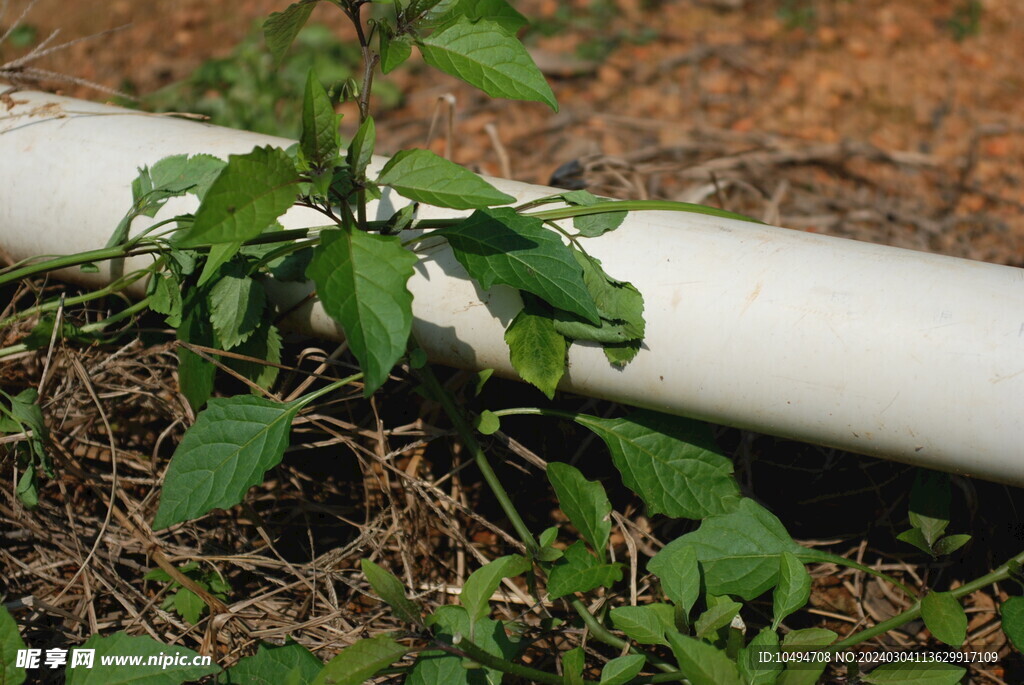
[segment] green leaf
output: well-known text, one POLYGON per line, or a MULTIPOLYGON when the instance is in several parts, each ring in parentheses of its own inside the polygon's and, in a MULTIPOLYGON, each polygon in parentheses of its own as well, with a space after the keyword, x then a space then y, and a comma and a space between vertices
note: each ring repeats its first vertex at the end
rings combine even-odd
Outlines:
POLYGON ((360 178, 364 175, 366 169, 372 158, 375 146, 376 135, 374 119, 369 115, 361 124, 356 134, 350 143, 347 154, 347 162, 353 177, 360 178))
POLYGON ((964 610, 958 599, 948 592, 930 592, 921 599, 921 614, 926 626, 935 638, 954 647, 960 647, 966 638, 966 633, 968 621, 964 610))
POLYGON ((231 350, 247 340, 261 323, 266 300, 265 292, 263 286, 245 273, 245 268, 241 264, 231 263, 223 270, 222 275, 211 288, 209 297, 211 321, 220 349, 231 350))
POLYGON ((1015 648, 1020 652, 1024 652, 1024 597, 1018 596, 1012 596, 1003 601, 1000 607, 1000 613, 1002 621, 1002 629, 1015 648))
POLYGON ((605 558, 611 527, 610 517, 612 508, 604 488, 599 482, 587 480, 579 470, 568 464, 553 462, 548 465, 547 476, 553 487, 562 510, 595 552, 599 558, 605 558))
POLYGON ((263 363, 229 357, 222 357, 222 363, 266 391, 273 386, 280 370, 276 364, 281 364, 282 342, 280 333, 274 325, 263 321, 246 341, 233 349, 235 353, 243 355, 267 362, 263 363))
POLYGON ((674 548, 692 546, 702 569, 707 592, 718 595, 734 595, 750 601, 778 583, 781 553, 788 551, 804 562, 823 561, 829 558, 827 554, 802 547, 792 540, 778 518, 752 500, 743 498, 734 512, 709 517, 703 521, 698 530, 680 537, 664 547, 661 554, 670 554, 674 548))
POLYGON ((486 290, 497 284, 508 285, 538 296, 553 306, 573 313, 596 325, 600 323, 597 308, 583 281, 582 270, 569 249, 554 232, 545 228, 539 219, 519 215, 512 208, 479 209, 457 225, 433 233, 447 238, 457 259, 471 276, 486 290))
POLYGON ((363 639, 344 649, 326 664, 313 681, 313 685, 361 685, 379 671, 389 666, 407 653, 408 649, 384 634, 373 638, 363 639))
POLYGON ((564 681, 565 685, 583 685, 583 671, 585 664, 585 652, 581 647, 577 647, 563 653, 561 656, 564 681))
POLYGON ((488 410, 484 410, 478 415, 475 428, 483 435, 491 435, 500 429, 500 418, 492 412, 488 410))
POLYGON ((909 662, 885 664, 861 676, 861 682, 877 685, 956 685, 961 682, 967 670, 951 663, 939 662, 909 662))
POLYGON ((949 523, 949 515, 951 495, 949 474, 918 468, 911 491, 909 519, 912 526, 921 530, 930 547, 941 537, 949 523))
MULTIPOLYGON (((782 647, 791 651, 804 651, 808 648, 823 648, 834 642, 838 636, 835 632, 825 629, 813 628, 792 631, 783 638, 782 647)), ((785 669, 778 679, 776 685, 815 685, 827 666, 824 662, 818 663, 792 662, 787 663, 785 669)))
MULTIPOLYGON (((511 642, 507 635, 503 624, 488 618, 483 618, 476 621, 473 642, 484 651, 507 660, 513 659, 517 651, 516 644, 511 642)), ((458 678, 430 680, 426 678, 433 671, 453 673, 448 664, 437 664, 433 669, 424 673, 424 677, 414 679, 411 673, 409 684, 436 685, 440 683, 446 685, 501 685, 503 677, 503 672, 485 667, 478 670, 468 671, 459 657, 450 656, 459 663, 462 675, 458 678), (483 680, 478 674, 483 671, 483 680)), ((428 624, 439 638, 451 643, 456 635, 467 636, 471 633, 470 617, 463 606, 447 605, 437 608, 427 619, 428 624)), ((414 675, 419 669, 419 660, 413 670, 414 675)))
POLYGON ((93 635, 79 649, 95 649, 93 668, 76 667, 66 669, 66 685, 164 685, 179 685, 185 682, 194 682, 205 676, 219 672, 220 668, 214 665, 204 666, 180 666, 168 664, 161 665, 160 659, 180 659, 190 664, 199 655, 193 651, 177 645, 170 647, 147 637, 129 636, 122 631, 108 637, 93 635), (123 665, 102 665, 103 657, 124 656, 141 657, 142 664, 127 668, 123 665), (156 657, 157 662, 151 665, 146 664, 150 657, 156 657))
POLYGON ((154 530, 159 530, 179 522, 196 518, 216 508, 227 509, 241 502, 248 489, 262 481, 266 471, 279 463, 289 440, 291 423, 303 403, 302 399, 288 403, 279 403, 252 396, 210 399, 208 407, 198 415, 196 423, 188 430, 173 456, 165 476, 160 505, 153 523, 154 530))
POLYGON ((603 668, 601 674, 600 685, 625 685, 640 673, 646 661, 644 656, 636 654, 629 654, 608 661, 603 668))
POLYGON ((652 645, 657 644, 668 646, 665 635, 669 631, 675 631, 674 616, 674 609, 671 605, 662 603, 653 603, 644 605, 615 607, 611 610, 610 615, 615 628, 623 632, 632 640, 640 644, 652 645))
POLYGON ((583 237, 597 237, 607 232, 617 229, 624 221, 627 215, 627 211, 609 211, 607 212, 578 216, 573 218, 573 226, 583 237))
POLYGON ((801 561, 789 551, 783 551, 780 556, 780 570, 779 581, 773 593, 773 616, 772 631, 777 630, 779 625, 786 617, 805 606, 810 597, 811 583, 811 577, 801 561))
POLYGON ((475 209, 514 202, 515 198, 500 191, 482 178, 465 168, 424 149, 409 149, 398 152, 383 167, 377 179, 378 184, 391 187, 401 195, 412 200, 440 207, 459 209, 475 209))
POLYGON ((699 566, 695 549, 691 546, 670 544, 660 550, 648 564, 648 570, 658 576, 666 596, 677 606, 683 609, 688 614, 699 596, 701 580, 699 566))
POLYGON ((410 57, 412 48, 412 39, 406 35, 396 37, 392 35, 390 27, 382 25, 379 30, 380 40, 380 47, 381 69, 384 74, 388 74, 403 63, 410 57))
POLYGON ((956 534, 943 537, 934 543, 933 550, 936 555, 949 555, 962 547, 971 540, 972 536, 968 534, 956 534))
POLYGON ((0 603, 0 682, 4 685, 20 685, 27 679, 27 673, 25 669, 16 666, 18 651, 27 648, 20 636, 17 624, 6 608, 0 603))
POLYGON ((321 661, 307 649, 298 643, 290 642, 280 646, 260 644, 255 655, 243 658, 233 667, 227 671, 227 682, 231 685, 299 685, 312 681, 323 668, 321 661))
POLYGON ((490 96, 543 102, 557 112, 558 106, 550 87, 522 44, 493 21, 482 19, 474 23, 465 19, 432 34, 419 44, 424 60, 429 64, 482 90, 490 96))
MULTIPOLYGON (((479 676, 479 670, 471 670, 464 665, 464 660, 458 656, 435 650, 420 653, 412 669, 404 681, 405 685, 474 685, 470 679, 470 675, 479 676)), ((478 684, 481 679, 474 678, 478 684)))
MULTIPOLYGON (((174 593, 174 607, 176 612, 188 623, 193 625, 198 623, 200 616, 206 608, 206 604, 200 597, 190 590, 186 588, 181 588, 174 593)), ((199 581, 196 581, 201 586, 205 585, 199 581)))
POLYGON ((18 480, 15 492, 18 498, 26 508, 33 509, 38 505, 39 501, 37 477, 34 465, 28 465, 22 475, 18 480))
POLYGON ((551 600, 577 592, 586 592, 599 587, 608 587, 621 580, 623 564, 603 564, 586 550, 585 544, 580 540, 565 550, 563 558, 554 566, 549 574, 547 587, 551 600))
POLYGON ((740 652, 737 658, 737 665, 746 685, 773 685, 784 668, 784 664, 774 661, 761 660, 758 656, 760 652, 768 652, 773 655, 778 654, 779 646, 779 638, 775 631, 766 627, 761 630, 740 652))
POLYGON ((181 325, 183 312, 183 303, 179 284, 177 280, 171 276, 158 273, 154 275, 153 293, 149 304, 150 310, 166 315, 166 323, 170 326, 176 328, 181 325))
POLYGON ((256 237, 275 222, 292 204, 296 198, 300 179, 291 159, 282 149, 269 147, 256 147, 249 154, 229 156, 228 162, 211 186, 195 215, 194 223, 174 242, 179 247, 193 247, 209 244, 241 242, 256 237))
POLYGON ((912 528, 897 535, 898 540, 905 542, 930 555, 935 555, 923 533, 919 528, 912 528))
POLYGON ((308 19, 312 11, 319 0, 302 0, 291 5, 285 11, 272 13, 263 25, 265 39, 276 65, 280 64, 292 43, 308 19))
POLYGON ((742 607, 741 603, 733 601, 727 598, 723 598, 720 602, 708 607, 694 622, 694 630, 696 637, 713 641, 713 637, 718 630, 724 627, 729 626, 742 607))
POLYGON ((673 653, 679 665, 681 673, 694 685, 742 685, 736 665, 726 654, 709 644, 678 633, 669 633, 667 637, 673 653))
POLYGON ((527 299, 524 307, 510 323, 503 337, 509 349, 511 364, 523 380, 532 384, 544 393, 549 399, 553 399, 557 386, 565 372, 567 345, 566 339, 555 330, 554 320, 545 313, 543 305, 527 299))
POLYGON ((451 8, 439 21, 437 29, 441 29, 457 22, 464 17, 469 20, 475 22, 482 19, 492 21, 509 34, 514 36, 522 27, 529 25, 527 19, 504 0, 459 0, 451 8))
POLYGON ((597 307, 601 320, 598 326, 582 321, 566 312, 556 312, 555 329, 568 338, 579 340, 588 340, 608 344, 620 344, 644 338, 645 322, 643 317, 644 305, 642 296, 632 284, 612 280, 604 271, 599 261, 572 247, 572 254, 583 270, 584 282, 597 307))
POLYGON ((412 323, 412 296, 406 285, 414 270, 417 257, 404 248, 397 237, 374 235, 349 227, 321 234, 321 243, 316 249, 307 274, 317 285, 317 293, 327 313, 343 327, 346 338, 365 375, 365 395, 369 396, 385 382, 393 366, 405 353, 412 323))
POLYGON ((739 500, 739 489, 732 475, 733 465, 716 447, 709 427, 703 423, 639 409, 625 418, 607 419, 581 414, 574 420, 596 433, 606 444, 625 484, 643 499, 651 514, 663 513, 669 516, 698 519, 734 510, 739 500))
POLYGON ((361 559, 361 568, 372 588, 394 611, 396 616, 402 621, 416 625, 422 625, 422 621, 420 608, 406 596, 404 585, 395 575, 368 559, 361 559))
POLYGON ((531 565, 527 559, 519 555, 508 555, 496 559, 476 570, 467 578, 460 594, 460 602, 465 608, 470 619, 471 627, 490 613, 490 599, 501 583, 502 579, 517 576, 527 571, 531 565))
POLYGON ((321 168, 332 164, 336 158, 340 147, 339 116, 335 113, 333 103, 312 68, 307 75, 302 112, 300 146, 305 159, 315 168, 321 168))

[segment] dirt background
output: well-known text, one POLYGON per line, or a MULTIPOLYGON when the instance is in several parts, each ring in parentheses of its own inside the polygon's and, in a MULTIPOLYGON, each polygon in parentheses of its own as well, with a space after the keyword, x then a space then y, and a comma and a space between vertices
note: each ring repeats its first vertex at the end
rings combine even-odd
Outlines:
MULTIPOLYGON (((1024 70, 1024 2, 981 0, 976 22, 962 0, 721 0, 664 2, 528 0, 514 4, 537 24, 523 38, 562 105, 556 114, 540 105, 493 100, 417 62, 387 77, 402 98, 377 116, 379 153, 422 144, 478 171, 535 183, 580 187, 619 198, 666 198, 716 205, 789 227, 1024 267, 1024 70)), ((223 666, 252 651, 257 642, 293 635, 325 659, 354 638, 389 626, 352 566, 368 547, 415 583, 462 582, 470 550, 498 549, 504 543, 500 515, 455 458, 408 445, 436 436, 436 409, 424 409, 406 385, 383 394, 371 409, 347 409, 331 419, 353 432, 340 442, 358 456, 358 465, 324 466, 330 447, 311 426, 297 430, 319 448, 292 455, 253 496, 250 510, 216 513, 160 542, 174 563, 196 558, 226 571, 241 602, 240 624, 188 626, 157 607, 160 587, 140 583, 152 544, 109 516, 100 490, 110 466, 108 427, 116 432, 125 475, 118 505, 129 514, 153 507, 153 485, 187 419, 175 387, 173 349, 137 339, 115 350, 64 350, 52 363, 41 355, 0 367, 4 387, 25 388, 50 373, 49 412, 68 467, 44 492, 48 503, 28 514, 11 497, 0 504, 6 549, 1 550, 7 597, 35 597, 27 624, 33 640, 76 644, 93 631, 126 628, 215 653, 223 666), (81 589, 68 585, 92 540, 105 537, 81 589), (416 483, 432 471, 434 478, 452 473, 443 489, 416 483), (96 412, 97 398, 115 424, 105 427, 96 412), (314 590, 305 589, 326 576, 336 582, 314 590)), ((911 468, 722 428, 717 437, 736 460, 739 481, 779 515, 799 540, 866 561, 921 588, 953 584, 983 574, 1020 546, 1020 490, 956 478, 954 530, 976 535, 964 552, 936 566, 891 541, 904 525, 911 468)), ((223 57, 281 2, 266 0, 214 3, 197 0, 95 3, 39 0, 24 19, 43 36, 59 27, 59 41, 79 39, 126 24, 128 28, 76 43, 40 58, 34 65, 144 97, 186 77, 209 57, 223 57)), ((816 567, 811 609, 803 620, 844 632, 895 613, 899 604, 885 586, 833 567, 816 567)), ((996 604, 1010 588, 988 589, 969 598, 970 643, 1001 650, 1001 664, 971 669, 971 683, 1024 683, 1024 674, 1000 630, 996 604)), ((504 473, 515 498, 534 492, 538 454, 581 454, 587 443, 567 428, 542 434, 524 424, 504 473)), ((629 529, 648 551, 686 529, 647 520, 629 494, 616 493, 612 501, 631 523, 615 530, 621 547, 629 529)), ((332 351, 291 345, 295 368, 323 369, 332 351)), ((111 96, 86 86, 50 80, 45 86, 77 97, 104 100, 111 96)), ((893 639, 907 647, 928 642, 927 633, 918 622, 893 639)), ((349 38, 346 26, 325 5, 313 15, 349 38)), ((539 529, 559 514, 542 501, 529 521, 539 529)), ((5 28, 27 3, 14 1, 0 21, 5 28)), ((488 391, 505 401, 518 385, 488 391)), ((4 45, 0 61, 25 53, 4 45)), ((532 664, 547 668, 544 653, 533 653, 532 664)), ((455 373, 454 388, 471 382, 455 373)), ((574 410, 584 401, 561 398, 574 410)))

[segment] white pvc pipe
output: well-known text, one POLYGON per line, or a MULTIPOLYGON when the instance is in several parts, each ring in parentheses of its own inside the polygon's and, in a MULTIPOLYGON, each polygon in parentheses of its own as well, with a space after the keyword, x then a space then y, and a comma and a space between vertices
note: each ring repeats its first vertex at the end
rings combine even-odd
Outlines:
MULTIPOLYGON (((586 245, 614 277, 634 283, 645 297, 648 326, 644 349, 624 370, 610 367, 599 348, 573 345, 563 389, 663 411, 1024 486, 1024 270, 689 213, 633 212, 621 228, 586 245)), ((130 183, 139 168, 172 154, 205 152, 222 157, 267 144, 286 146, 292 141, 32 92, 18 92, 13 109, 0 113, 0 246, 16 259, 46 253, 64 254, 102 247, 131 202, 130 183)), ((517 294, 505 287, 479 292, 445 248, 423 258, 409 286, 415 296, 415 331, 434 361, 467 368, 490 368, 513 376, 502 330, 520 305, 517 294)), ((314 305, 293 316, 292 324, 325 337, 338 337, 337 327, 314 305)), ((511 181, 488 179, 520 202, 558 191, 511 181)), ((286 217, 289 226, 322 224, 320 215, 296 211, 286 217)), ((424 206, 420 218, 450 217, 458 213, 424 206)), ((288 286, 276 294, 283 305, 294 303, 300 295, 288 286)), ((386 196, 376 212, 380 219, 390 215, 393 196, 386 196)), ((66 277, 97 284, 103 275, 88 276, 76 270, 66 277)), ((183 211, 180 203, 160 215, 183 211)))

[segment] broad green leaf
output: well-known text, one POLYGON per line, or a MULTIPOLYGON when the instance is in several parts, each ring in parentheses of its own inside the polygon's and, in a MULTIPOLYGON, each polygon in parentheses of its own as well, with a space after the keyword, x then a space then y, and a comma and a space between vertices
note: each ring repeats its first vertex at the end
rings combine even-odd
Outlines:
POLYGON ((709 644, 676 632, 671 632, 667 635, 670 646, 682 673, 694 685, 741 685, 740 677, 735 663, 723 652, 709 644))
POLYGON ((933 545, 943 534, 949 523, 949 515, 951 494, 949 474, 918 468, 910 496, 910 522, 913 527, 920 529, 929 546, 933 545))
POLYGON ((811 583, 811 578, 803 563, 789 551, 783 551, 780 556, 780 570, 779 581, 773 593, 773 616, 772 631, 777 630, 778 626, 786 617, 805 606, 810 597, 811 583))
POLYGON ((719 595, 734 595, 750 601, 778 583, 781 554, 788 551, 804 562, 828 560, 827 554, 802 547, 793 541, 778 518, 752 500, 744 498, 740 501, 736 510, 730 513, 712 516, 704 520, 698 530, 680 537, 667 545, 661 553, 667 555, 672 548, 692 546, 701 565, 706 588, 709 593, 719 595))
POLYGON ((292 204, 296 198, 300 179, 292 161, 282 149, 269 147, 256 147, 249 154, 229 156, 228 162, 211 186, 195 215, 194 222, 175 242, 178 247, 192 247, 210 244, 239 242, 254 238, 275 222, 292 204))
POLYGON ((578 541, 565 550, 563 558, 554 566, 549 574, 547 587, 551 600, 577 592, 586 592, 599 587, 608 587, 622 579, 622 563, 604 564, 588 552, 583 541, 578 541))
POLYGON ((709 427, 703 423, 640 409, 623 418, 607 419, 581 414, 574 420, 596 433, 606 444, 625 484, 643 499, 651 514, 661 513, 675 517, 698 519, 734 510, 739 500, 739 489, 732 475, 733 465, 716 447, 709 427))
POLYGON ((500 191, 482 178, 465 168, 424 149, 409 149, 398 152, 383 167, 377 179, 378 184, 391 187, 401 195, 412 200, 436 206, 458 209, 475 209, 514 202, 515 198, 500 191))
POLYGON ((779 652, 779 638, 775 630, 765 627, 740 652, 737 659, 737 665, 746 685, 773 685, 784 668, 783 664, 773 660, 759 658, 760 652, 769 652, 773 657, 779 652))
POLYGON ((280 369, 276 365, 281 363, 282 342, 280 333, 275 326, 263 321, 246 341, 235 348, 233 352, 267 362, 263 363, 222 356, 222 363, 265 390, 269 390, 274 384, 280 369))
POLYGON ((241 264, 232 263, 224 270, 223 274, 212 287, 209 294, 211 321, 220 349, 231 350, 247 340, 261 323, 266 300, 265 290, 261 284, 245 273, 241 264))
POLYGON ((573 226, 583 237, 597 237, 605 233, 616 229, 623 223, 627 215, 627 211, 610 211, 601 213, 578 216, 573 218, 573 226))
POLYGON ((477 418, 475 427, 482 435, 491 435, 500 429, 500 418, 495 414, 488 410, 483 410, 477 418))
POLYGON ((175 329, 181 325, 183 313, 183 302, 178 281, 170 275, 154 274, 153 292, 149 304, 150 310, 166 315, 166 323, 175 329))
POLYGON ((658 552, 648 564, 648 570, 660 578, 662 588, 668 598, 685 612, 689 613, 699 596, 701 582, 700 571, 695 548, 684 545, 674 545, 670 544, 658 552))
MULTIPOLYGON (((188 623, 193 625, 197 623, 206 606, 204 601, 197 595, 187 588, 181 588, 173 594, 173 603, 175 611, 188 623)), ((204 584, 200 581, 195 581, 202 587, 204 584)))
POLYGON ((318 295, 327 313, 343 327, 346 338, 365 375, 365 393, 368 397, 385 382, 393 366, 405 353, 412 323, 412 296, 406 285, 413 272, 416 256, 404 248, 397 237, 374 235, 348 227, 321 234, 321 243, 316 249, 307 274, 315 282, 318 295))
POLYGON ((510 323, 504 335, 504 339, 509 348, 510 360, 513 367, 523 380, 532 384, 544 393, 549 399, 553 399, 557 386, 565 372, 567 345, 566 339, 555 330, 554 320, 544 312, 544 306, 527 300, 524 307, 510 323))
MULTIPOLYGON (((207 401, 212 394, 216 369, 213 363, 180 345, 177 350, 179 359, 178 376, 179 389, 194 410, 198 411, 207 401)), ((203 289, 186 290, 183 301, 184 319, 176 331, 177 340, 209 347, 215 346, 214 334, 210 321, 209 304, 203 289)))
POLYGON ((948 592, 930 592, 921 599, 921 614, 926 626, 935 638, 954 647, 960 647, 966 638, 966 633, 968 621, 964 610, 958 599, 948 592))
POLYGON ((557 112, 558 106, 550 87, 522 44, 493 21, 482 19, 476 22, 463 20, 430 35, 419 44, 424 60, 431 65, 482 90, 490 96, 543 102, 557 112))
POLYGON ((161 659, 180 659, 190 664, 199 655, 191 650, 177 645, 169 646, 156 641, 149 637, 136 637, 119 632, 107 637, 92 635, 79 649, 95 649, 93 668, 76 667, 66 669, 66 685, 179 685, 185 682, 194 682, 205 676, 219 672, 220 668, 216 665, 200 666, 180 666, 168 664, 161 665, 161 659), (123 665, 102 665, 103 657, 125 656, 141 657, 143 663, 127 668, 123 665), (147 664, 149 657, 156 657, 157 663, 147 664))
POLYGON ((962 547, 971 540, 972 536, 967 534, 956 534, 940 538, 933 546, 934 553, 939 556, 951 554, 962 547))
POLYGON ((460 602, 465 607, 471 622, 471 626, 488 615, 490 611, 490 599, 501 583, 502 579, 517 576, 527 571, 531 565, 527 559, 519 555, 508 555, 496 559, 476 570, 467 578, 460 594, 460 602))
POLYGON ((308 19, 312 11, 319 0, 300 0, 281 12, 273 12, 263 24, 264 35, 267 45, 274 58, 275 64, 280 64, 292 43, 308 19))
POLYGON ((307 75, 302 112, 302 128, 300 140, 300 146, 305 159, 315 168, 321 168, 333 164, 340 147, 339 116, 335 113, 332 101, 312 68, 307 75))
POLYGON ((300 685, 312 681, 323 668, 322 662, 305 647, 297 643, 290 642, 280 646, 260 644, 256 654, 242 659, 226 673, 228 685, 300 685))
POLYGON ((355 179, 363 176, 368 165, 371 161, 375 146, 376 137, 375 124, 372 116, 368 116, 361 124, 356 134, 350 143, 347 154, 347 161, 350 171, 355 179))
POLYGON ((861 676, 861 682, 877 685, 956 685, 961 682, 967 670, 951 663, 939 662, 909 662, 885 664, 861 676))
POLYGON ((380 47, 381 69, 384 74, 388 74, 403 63, 410 57, 412 48, 412 39, 408 36, 404 35, 396 37, 392 35, 390 27, 381 26, 378 31, 380 38, 380 47))
POLYGON ((584 282, 597 307, 601 319, 598 327, 564 312, 556 312, 555 329, 568 338, 579 340, 589 340, 607 344, 620 344, 644 338, 645 322, 643 317, 644 305, 642 296, 632 284, 613 280, 604 272, 600 261, 586 255, 574 247, 570 250, 583 271, 584 282))
POLYGON ((386 668, 399 659, 407 652, 407 648, 385 635, 381 635, 373 638, 362 639, 341 651, 325 665, 313 681, 313 685, 361 685, 381 670, 386 668))
POLYGON ((718 630, 724 627, 729 626, 742 607, 741 603, 733 601, 727 598, 721 598, 720 602, 708 607, 694 622, 694 630, 696 637, 713 641, 713 637, 718 630))
POLYGON ((517 11, 505 0, 458 0, 440 20, 436 28, 440 30, 459 21, 464 17, 473 22, 483 19, 492 21, 509 34, 513 35, 529 23, 525 17, 517 11))
MULTIPOLYGON (((827 629, 813 628, 791 631, 783 639, 781 648, 798 651, 803 651, 809 648, 823 648, 833 643, 839 637, 836 633, 827 629)), ((824 662, 820 663, 801 663, 792 661, 786 664, 785 669, 778 679, 776 685, 815 685, 827 666, 824 662)))
POLYGON ((565 685, 583 685, 583 669, 585 665, 585 653, 581 646, 567 651, 562 654, 562 666, 564 681, 565 685))
MULTIPOLYGON (((466 667, 462 657, 437 650, 420 653, 412 669, 404 682, 405 685, 477 685, 469 679, 471 675, 477 676, 481 673, 475 669, 471 670, 466 667)), ((486 682, 485 678, 473 678, 478 683, 482 680, 486 682)))
POLYGON ((1020 652, 1024 652, 1024 597, 1018 596, 1013 596, 1006 599, 1000 606, 1000 613, 1002 621, 1002 629, 1013 645, 1020 652))
POLYGON ((625 685, 640 673, 646 661, 644 656, 637 654, 629 654, 608 661, 603 668, 601 674, 600 685, 625 685))
POLYGON ((18 481, 15 491, 18 498, 26 508, 33 509, 39 504, 38 485, 36 471, 34 465, 29 465, 22 474, 18 481))
POLYGON ((16 666, 18 651, 27 647, 21 638, 16 622, 6 608, 0 602, 0 682, 4 685, 20 685, 27 679, 27 673, 25 669, 16 666))
MULTIPOLYGON (((502 624, 489 618, 483 618, 476 621, 473 642, 487 652, 507 660, 513 659, 517 651, 516 644, 510 641, 502 624)), ((450 642, 456 635, 469 636, 471 629, 470 617, 463 606, 447 605, 437 608, 427 619, 427 624, 431 626, 434 634, 450 642)), ((443 680, 411 680, 410 684, 419 682, 423 685, 436 685, 440 683, 455 685, 501 685, 503 677, 502 672, 484 667, 478 671, 470 671, 461 666, 462 660, 457 657, 452 657, 459 661, 463 675, 461 679, 443 680), (476 675, 483 671, 484 679, 476 675)), ((437 664, 437 671, 447 670, 447 665, 437 664)))
POLYGON ((401 620, 416 625, 421 625, 422 621, 420 608, 406 596, 404 587, 401 581, 390 572, 368 559, 361 559, 361 568, 372 588, 394 611, 396 616, 401 620))
POLYGON ((898 540, 905 542, 930 555, 934 555, 934 552, 929 544, 920 528, 912 528, 897 535, 898 540))
POLYGON ((548 465, 547 475, 556 493, 560 507, 598 556, 604 560, 611 528, 610 516, 612 508, 603 486, 597 481, 588 481, 579 470, 570 465, 558 462, 553 462, 548 465))
POLYGON ((159 530, 179 522, 199 517, 214 509, 227 509, 241 502, 248 489, 262 481, 266 471, 279 463, 289 440, 291 423, 302 405, 302 400, 286 403, 279 403, 251 396, 211 399, 206 409, 197 416, 196 423, 188 430, 174 454, 166 473, 159 507, 152 528, 159 530))
POLYGON ((582 270, 569 249, 555 233, 545 228, 539 219, 519 215, 512 208, 480 209, 455 226, 433 233, 447 238, 457 259, 471 276, 486 290, 497 284, 508 285, 536 295, 553 306, 573 313, 595 324, 600 323, 598 310, 583 281, 582 270))
POLYGON ((664 645, 668 644, 665 637, 666 632, 675 631, 674 616, 674 608, 670 605, 662 603, 653 603, 639 606, 625 606, 613 608, 609 614, 615 628, 623 632, 632 640, 640 644, 652 645, 657 644, 664 645))
POLYGON ((181 190, 196 195, 201 201, 225 165, 223 160, 208 154, 196 154, 183 159, 186 155, 178 155, 161 160, 154 165, 150 172, 154 188, 170 192, 181 190))

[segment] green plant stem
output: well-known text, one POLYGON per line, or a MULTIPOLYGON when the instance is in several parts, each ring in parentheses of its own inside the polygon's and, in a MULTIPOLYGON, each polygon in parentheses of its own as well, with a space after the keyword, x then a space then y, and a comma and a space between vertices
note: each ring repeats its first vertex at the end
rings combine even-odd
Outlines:
POLYGON ((516 509, 503 485, 491 466, 484 451, 475 437, 474 430, 450 394, 441 385, 431 368, 427 365, 418 370, 419 376, 430 395, 439 401, 460 437, 464 445, 469 451, 500 505, 531 557, 535 555, 539 549, 537 542, 516 509))
POLYGON ((133 247, 125 245, 120 245, 114 247, 95 250, 64 256, 55 257, 47 260, 19 268, 4 274, 0 275, 0 285, 30 277, 43 273, 82 265, 95 262, 99 262, 126 257, 130 255, 138 255, 159 252, 162 248, 154 245, 143 247, 133 247))
POLYGON ((677 211, 715 216, 761 224, 762 222, 740 214, 712 207, 691 203, 663 200, 645 200, 613 201, 609 200, 597 203, 593 205, 581 206, 577 205, 530 213, 524 215, 546 220, 558 220, 587 215, 598 214, 614 211, 677 211))
MULTIPOLYGON (((490 668, 531 681, 553 685, 561 685, 565 682, 561 676, 512 662, 491 654, 463 637, 457 644, 449 644, 436 639, 434 644, 442 650, 474 661, 486 667, 490 668)), ((594 681, 583 681, 588 684, 594 681)))
MULTIPOLYGON (((910 608, 894 617, 851 635, 844 639, 827 647, 827 651, 833 652, 853 646, 901 626, 919 617, 921 613, 921 605, 919 600, 910 608)), ((1021 552, 993 571, 970 582, 950 591, 950 595, 957 599, 975 592, 991 584, 1008 579, 1011 575, 1011 566, 1024 563, 1024 552, 1021 552)))
MULTIPOLYGON (((628 647, 630 652, 644 657, 652 665, 665 673, 680 676, 677 668, 655 656, 647 653, 632 645, 612 633, 589 611, 584 603, 578 598, 574 597, 570 600, 570 604, 583 621, 593 637, 597 640, 615 648, 620 649, 628 647)), ((672 679, 662 682, 674 682, 672 679)))
MULTIPOLYGON (((109 317, 100 321, 84 325, 77 330, 84 334, 92 334, 103 330, 112 324, 135 315, 149 307, 150 297, 147 297, 142 300, 109 317)), ((19 344, 0 349, 0 359, 16 354, 27 351, 30 349, 26 344, 19 344)))
POLYGON ((58 309, 62 306, 75 306, 119 292, 150 273, 149 269, 137 271, 122 277, 103 288, 85 293, 78 296, 50 301, 14 314, 0 321, 0 328, 5 327, 19 320, 58 309))

